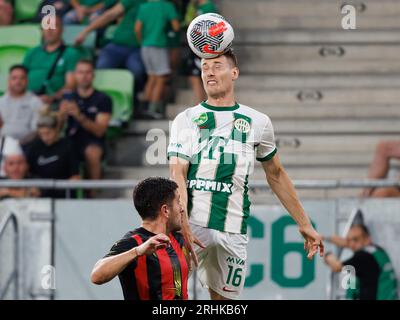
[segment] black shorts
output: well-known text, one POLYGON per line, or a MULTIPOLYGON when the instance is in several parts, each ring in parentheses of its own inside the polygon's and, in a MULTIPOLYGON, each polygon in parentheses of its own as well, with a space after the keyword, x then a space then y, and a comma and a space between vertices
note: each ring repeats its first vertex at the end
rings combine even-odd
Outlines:
POLYGON ((93 145, 99 146, 103 151, 102 156, 102 161, 105 157, 105 152, 106 148, 105 141, 99 139, 95 139, 87 137, 82 138, 80 137, 75 137, 71 139, 73 143, 74 149, 78 156, 79 161, 85 161, 85 151, 88 146, 93 145))

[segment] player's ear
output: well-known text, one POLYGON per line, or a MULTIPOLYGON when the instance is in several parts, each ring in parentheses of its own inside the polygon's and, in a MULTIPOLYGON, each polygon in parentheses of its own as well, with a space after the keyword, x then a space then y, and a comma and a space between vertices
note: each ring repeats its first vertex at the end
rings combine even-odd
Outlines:
POLYGON ((164 216, 168 219, 169 217, 169 209, 167 204, 163 204, 160 209, 160 214, 164 216))
POLYGON ((232 68, 232 80, 234 81, 238 79, 239 75, 239 69, 237 67, 233 67, 235 68, 232 68))

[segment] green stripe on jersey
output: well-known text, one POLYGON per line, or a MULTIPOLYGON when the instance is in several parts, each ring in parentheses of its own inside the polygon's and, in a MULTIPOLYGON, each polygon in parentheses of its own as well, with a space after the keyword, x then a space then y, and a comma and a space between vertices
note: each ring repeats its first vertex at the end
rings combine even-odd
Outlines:
POLYGON ((230 139, 244 143, 246 143, 248 133, 250 132, 251 126, 251 118, 244 115, 238 113, 234 113, 234 123, 233 128, 230 139))
POLYGON ((190 160, 190 157, 181 153, 177 152, 171 152, 167 153, 167 159, 170 159, 172 157, 176 157, 181 158, 188 161, 190 160))
MULTIPOLYGON (((231 195, 230 193, 226 193, 215 191, 212 192, 210 214, 208 225, 209 228, 224 231, 226 218, 228 213, 227 209, 228 207, 229 199, 231 195)), ((232 183, 232 178, 236 168, 237 160, 237 155, 229 153, 222 153, 220 159, 220 163, 217 168, 215 180, 221 182, 232 183)))
POLYGON ((200 137, 199 142, 201 142, 209 139, 212 133, 216 127, 216 123, 215 116, 213 112, 208 112, 204 113, 201 113, 200 115, 193 119, 193 121, 198 127, 200 131, 200 137))
MULTIPOLYGON (((189 165, 187 176, 187 181, 194 180, 196 179, 197 171, 198 171, 201 159, 201 152, 192 157, 192 160, 189 165)), ((187 211, 188 209, 188 216, 190 216, 191 211, 193 207, 193 191, 191 188, 187 188, 188 198, 187 211)))
POLYGON ((247 173, 245 178, 243 196, 243 216, 241 226, 241 234, 246 234, 247 232, 247 222, 250 212, 250 207, 251 203, 249 199, 248 192, 248 180, 249 174, 247 173))
POLYGON ((262 158, 256 158, 258 161, 263 162, 271 160, 277 152, 277 148, 276 147, 273 151, 266 156, 262 158))

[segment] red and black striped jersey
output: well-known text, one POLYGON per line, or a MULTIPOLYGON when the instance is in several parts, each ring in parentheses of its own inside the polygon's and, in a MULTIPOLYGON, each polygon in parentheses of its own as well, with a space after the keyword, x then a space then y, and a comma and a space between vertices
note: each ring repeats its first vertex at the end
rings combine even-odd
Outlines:
MULTIPOLYGON (((187 286, 188 278, 188 267, 186 250, 184 247, 184 238, 179 232, 173 232, 168 235, 171 241, 171 245, 167 248, 158 250, 151 255, 144 255, 136 258, 119 274, 119 278, 125 300, 188 300, 187 286)), ((105 257, 113 256, 127 251, 141 244, 156 235, 141 227, 125 234, 123 238, 115 243, 112 247, 110 251, 105 257)))

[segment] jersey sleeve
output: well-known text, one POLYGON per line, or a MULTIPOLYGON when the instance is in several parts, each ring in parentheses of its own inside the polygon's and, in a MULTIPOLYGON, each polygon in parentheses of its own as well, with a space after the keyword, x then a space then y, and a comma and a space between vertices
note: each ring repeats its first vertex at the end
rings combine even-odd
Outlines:
POLYGON ((168 159, 173 156, 179 157, 189 161, 192 156, 192 135, 193 133, 190 127, 187 119, 185 113, 180 113, 174 120, 171 127, 170 131, 170 135, 168 149, 167 151, 168 159))
POLYGON ((66 62, 66 73, 71 72, 73 72, 75 69, 76 65, 81 58, 81 55, 77 49, 70 47, 68 47, 63 54, 63 56, 66 62))
POLYGON ((136 18, 136 21, 144 22, 146 20, 144 16, 144 14, 143 5, 140 5, 138 11, 136 18))
POLYGON ((103 99, 101 101, 98 106, 99 108, 99 113, 105 113, 112 114, 113 109, 113 105, 112 100, 109 95, 108 95, 104 93, 103 95, 103 99))
POLYGON ((266 124, 265 124, 261 134, 261 137, 259 143, 257 147, 256 155, 256 159, 261 162, 271 160, 275 154, 276 154, 277 150, 275 143, 274 131, 271 120, 267 118, 266 124))
POLYGON ((123 253, 132 249, 138 245, 136 241, 129 232, 122 239, 118 241, 112 246, 110 250, 104 257, 105 258, 117 255, 123 253))

